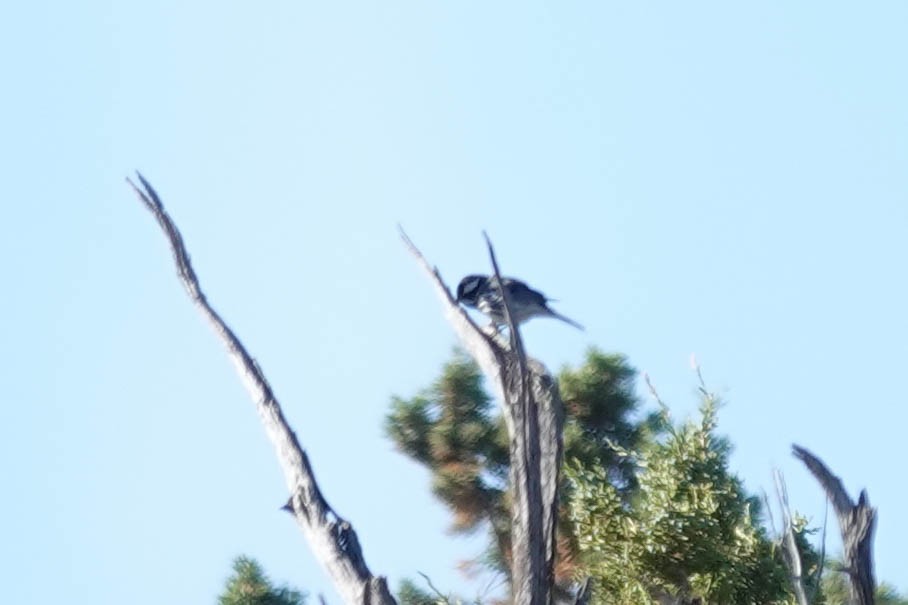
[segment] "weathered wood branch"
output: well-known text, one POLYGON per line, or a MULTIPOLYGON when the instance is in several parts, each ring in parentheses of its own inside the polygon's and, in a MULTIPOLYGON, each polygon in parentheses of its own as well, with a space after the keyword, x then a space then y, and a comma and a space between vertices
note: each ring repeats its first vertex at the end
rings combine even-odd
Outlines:
POLYGON ((796 599, 799 605, 810 605, 804 585, 801 556, 797 546, 794 529, 794 525, 789 502, 787 489, 782 472, 775 468, 773 472, 777 499, 782 518, 782 525, 780 535, 783 557, 789 570, 789 576, 796 599))
MULTIPOLYGON (((550 605, 553 596, 559 478, 563 445, 563 408, 556 382, 542 363, 526 357, 518 327, 512 320, 507 292, 502 292, 509 335, 508 341, 492 328, 482 331, 458 304, 436 268, 432 267, 402 230, 401 235, 408 248, 430 278, 441 298, 449 321, 463 345, 476 361, 499 396, 509 434, 510 446, 510 484, 512 492, 511 579, 514 603, 521 605, 550 605)), ((501 277, 491 242, 486 238, 494 273, 500 285, 501 277)))
POLYGON ((808 597, 810 604, 815 602, 820 589, 822 581, 822 575, 826 566, 826 540, 828 521, 828 515, 829 503, 827 499, 824 509, 824 518, 820 538, 820 548, 818 562, 815 576, 813 582, 811 593, 808 597))
POLYGON ((870 506, 866 490, 862 490, 856 505, 846 491, 840 478, 834 475, 822 461, 806 449, 797 445, 792 446, 794 456, 803 462, 823 488, 836 513, 839 523, 843 545, 844 570, 849 578, 852 603, 856 605, 873 605, 875 585, 873 572, 872 545, 876 519, 876 510, 870 506))
POLYGON ((401 238, 422 269, 427 273, 441 301, 445 311, 445 316, 463 346, 474 359, 486 376, 499 398, 503 398, 501 371, 504 341, 493 331, 487 333, 480 329, 468 314, 459 305, 437 269, 431 265, 403 230, 399 228, 401 238))
POLYGON ((587 576, 580 585, 574 597, 573 605, 588 605, 589 602, 592 595, 592 577, 587 576))
POLYGON ((290 499, 283 508, 292 513, 318 559, 328 572, 344 602, 353 605, 396 605, 384 577, 372 575, 367 566, 356 534, 349 522, 343 519, 329 506, 321 492, 306 454, 286 420, 269 384, 260 368, 239 339, 209 303, 201 288, 180 232, 164 207, 157 193, 141 174, 137 174, 141 187, 127 179, 140 200, 155 218, 169 242, 179 277, 189 296, 226 346, 227 351, 255 404, 267 434, 274 447, 290 493, 290 499))
MULTIPOLYGON (((546 397, 545 392, 534 392, 525 351, 518 326, 513 320, 507 288, 501 287, 501 292, 510 341, 504 374, 506 396, 515 431, 510 437, 510 456, 509 479, 512 492, 512 550, 514 562, 513 585, 516 603, 551 603, 552 596, 555 549, 555 529, 557 525, 557 485, 561 454, 560 450, 543 452, 544 447, 562 443, 561 425, 557 420, 560 414, 544 408, 546 397), (534 601, 534 595, 541 595, 544 601, 534 601), (546 468, 553 463, 554 468, 546 468), (518 561, 521 569, 517 570, 518 561)), ((484 234, 496 282, 503 283, 493 246, 488 236, 484 234)))

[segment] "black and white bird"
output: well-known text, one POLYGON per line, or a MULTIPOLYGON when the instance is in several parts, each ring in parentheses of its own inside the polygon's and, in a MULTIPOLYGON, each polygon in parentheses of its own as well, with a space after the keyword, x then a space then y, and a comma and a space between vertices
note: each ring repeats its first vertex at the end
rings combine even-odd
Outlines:
MULTIPOLYGON (((468 275, 461 280, 457 289, 457 302, 478 310, 491 318, 496 325, 506 324, 505 310, 501 293, 494 276, 478 275, 468 275)), ((513 320, 517 326, 535 317, 552 317, 565 322, 581 330, 585 329, 580 324, 552 310, 547 304, 549 300, 545 295, 531 288, 521 281, 512 278, 502 277, 502 281, 507 291, 509 305, 513 320)))

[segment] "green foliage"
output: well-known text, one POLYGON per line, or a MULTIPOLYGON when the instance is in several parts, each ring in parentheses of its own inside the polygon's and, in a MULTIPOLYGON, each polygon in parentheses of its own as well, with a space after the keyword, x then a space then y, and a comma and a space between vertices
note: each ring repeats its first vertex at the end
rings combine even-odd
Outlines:
MULTIPOLYGON (((485 526, 491 530, 490 546, 482 559, 496 569, 507 572, 510 548, 510 518, 507 489, 509 466, 509 447, 505 424, 498 410, 483 388, 482 376, 474 362, 461 352, 455 352, 454 358, 445 365, 440 378, 429 388, 411 399, 393 398, 391 411, 386 418, 386 432, 402 452, 432 471, 433 491, 453 512, 453 531, 466 532, 485 526)), ((633 449, 648 430, 648 424, 635 422, 633 416, 639 404, 634 392, 636 372, 621 355, 608 355, 590 349, 584 364, 576 370, 564 370, 560 377, 560 388, 566 410, 565 429, 565 452, 589 465, 606 468, 617 489, 627 492, 634 485, 634 468, 632 462, 617 454, 611 444, 633 449)), ((569 576, 574 541, 568 532, 561 544, 560 577, 569 576)), ((568 531, 571 525, 561 523, 568 531)))
POLYGON ((252 558, 241 556, 233 561, 233 573, 227 580, 224 591, 218 598, 219 605, 304 605, 306 597, 305 593, 285 586, 276 586, 268 579, 259 563, 252 558))
POLYGON ((393 398, 391 412, 386 419, 386 432, 401 451, 429 468, 433 474, 433 492, 455 512, 454 529, 459 532, 473 530, 493 513, 507 480, 509 454, 506 431, 500 418, 492 415, 492 401, 483 389, 481 375, 475 364, 462 353, 456 353, 453 359, 445 365, 442 375, 431 388, 409 400, 393 398))
POLYGON ((790 603, 786 569, 755 517, 757 501, 747 496, 740 481, 728 469, 729 445, 715 435, 717 401, 704 390, 700 421, 670 427, 665 438, 648 440, 635 452, 616 447, 617 454, 636 460, 638 489, 627 502, 604 471, 574 460, 565 471, 572 487, 569 510, 583 557, 582 573, 587 573, 595 579, 598 590, 594 593, 600 602, 626 605, 647 604, 663 594, 702 598, 706 603, 790 603))
POLYGON ((635 395, 636 370, 629 365, 623 356, 615 354, 608 355, 591 348, 583 365, 576 370, 563 369, 559 377, 559 385, 566 412, 564 437, 565 459, 577 459, 589 466, 596 465, 607 470, 610 481, 620 489, 633 486, 635 469, 632 458, 624 455, 613 446, 626 450, 634 449, 644 437, 657 428, 656 415, 637 423, 634 418, 640 403, 635 395))
POLYGON ((822 588, 818 581, 820 577, 819 568, 824 562, 820 554, 809 540, 809 536, 818 533, 818 529, 808 527, 808 519, 794 511, 792 515, 792 524, 797 548, 800 555, 802 571, 802 580, 807 596, 811 601, 811 605, 826 605, 828 601, 822 588))
POLYGON ((882 582, 877 587, 875 591, 875 602, 879 605, 908 605, 908 597, 898 592, 896 588, 888 583, 882 582))
POLYGON ((400 605, 438 605, 445 602, 445 600, 422 589, 409 579, 405 579, 400 582, 397 598, 400 605))
MULTIPOLYGON (((850 590, 845 572, 835 571, 842 568, 841 561, 827 561, 827 568, 821 580, 821 590, 827 605, 850 605, 850 590)), ((881 581, 875 589, 875 601, 877 605, 908 605, 908 596, 901 594, 893 585, 881 581)))
MULTIPOLYGON (((740 480, 728 470, 729 443, 716 434, 717 401, 703 388, 699 421, 674 425, 665 408, 641 418, 635 390, 636 372, 621 355, 607 355, 592 348, 579 368, 562 370, 558 381, 565 408, 565 458, 568 462, 563 483, 556 577, 564 589, 575 578, 591 574, 596 582, 594 600, 624 605, 648 604, 665 595, 700 597, 706 603, 792 603, 787 573, 777 548, 759 522, 759 501, 746 493, 740 480)), ((434 492, 453 512, 452 530, 465 533, 484 526, 490 530, 489 546, 475 563, 507 574, 510 556, 510 517, 507 486, 509 459, 506 429, 495 404, 485 392, 479 368, 463 353, 456 353, 432 386, 410 399, 394 398, 384 428, 399 449, 431 471, 434 492)), ((817 595, 813 605, 823 605, 823 592, 812 585, 820 558, 809 542, 806 521, 798 519, 795 538, 801 552, 808 593, 817 595)), ((421 605, 438 602, 439 598, 410 585, 401 585, 400 601, 421 605)))

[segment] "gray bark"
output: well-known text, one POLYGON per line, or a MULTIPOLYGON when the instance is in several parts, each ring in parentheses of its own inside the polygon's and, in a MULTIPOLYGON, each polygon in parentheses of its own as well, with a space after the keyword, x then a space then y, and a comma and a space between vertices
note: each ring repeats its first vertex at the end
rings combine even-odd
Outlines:
POLYGON ((180 233, 152 186, 139 174, 140 187, 128 180, 139 198, 156 219, 167 239, 174 257, 178 275, 190 298, 203 314, 225 345, 228 353, 254 402, 269 439, 274 447, 291 497, 283 508, 294 516, 319 561, 327 570, 344 602, 353 605, 395 605, 396 601, 389 592, 385 578, 372 575, 367 566, 356 533, 351 524, 336 514, 326 501, 317 483, 307 455, 284 417, 280 406, 261 369, 238 338, 211 306, 201 288, 180 233))
POLYGON ((573 601, 573 605, 588 605, 591 597, 592 589, 592 581, 591 577, 586 577, 579 587, 573 601))
POLYGON ((806 449, 793 444, 793 455, 803 462, 823 488, 837 515, 842 536, 844 565, 843 571, 848 575, 851 594, 851 602, 855 605, 873 605, 875 585, 873 573, 872 545, 876 519, 876 510, 870 506, 866 490, 862 490, 857 503, 854 503, 846 491, 840 478, 834 475, 822 461, 806 449))
MULTIPOLYGON (((774 475, 776 493, 782 518, 782 525, 780 538, 783 556, 790 573, 790 580, 798 605, 810 605, 804 585, 802 561, 797 547, 786 484, 780 471, 776 468, 774 475)), ((771 510, 767 505, 767 511, 771 510)))
MULTIPOLYGON (((493 330, 483 331, 458 304, 436 268, 432 267, 408 237, 400 232, 409 249, 429 276, 446 309, 446 317, 463 345, 476 361, 495 390, 501 402, 510 440, 510 484, 512 493, 511 572, 513 602, 519 605, 551 605, 553 596, 559 477, 563 446, 563 407, 555 380, 541 362, 526 357, 518 328, 512 322, 507 294, 503 293, 509 336, 509 341, 493 330)), ((493 269, 501 284, 500 275, 492 246, 487 240, 493 269)))

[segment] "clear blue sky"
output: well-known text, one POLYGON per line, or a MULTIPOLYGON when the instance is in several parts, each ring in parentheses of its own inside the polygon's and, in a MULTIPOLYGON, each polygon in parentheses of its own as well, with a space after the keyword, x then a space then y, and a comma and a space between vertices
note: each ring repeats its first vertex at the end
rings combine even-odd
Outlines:
POLYGON ((559 299, 558 309, 589 327, 584 334, 552 321, 535 321, 524 330, 529 348, 554 369, 581 360, 588 345, 624 353, 653 379, 680 418, 695 408, 689 354, 696 353, 709 383, 727 398, 719 426, 736 443, 733 465, 753 490, 769 486, 773 464, 786 471, 794 504, 815 518, 823 514, 823 494, 789 454, 790 442, 802 443, 826 460, 854 493, 865 486, 880 511, 876 552, 879 576, 908 590, 903 566, 908 533, 904 474, 906 413, 908 202, 908 89, 906 77, 908 6, 903 2, 644 3, 426 2, 387 3, 21 2, 6 6, 0 19, 0 192, 3 208, 0 382, 5 396, 0 423, 0 572, 6 603, 213 603, 235 554, 254 555, 277 578, 337 600, 290 518, 277 510, 288 496, 258 419, 219 343, 181 291, 160 232, 122 180, 137 167, 155 184, 183 231, 208 294, 265 368, 313 463, 330 503, 356 525, 372 570, 396 580, 425 571, 441 587, 473 594, 452 567, 479 544, 446 535, 447 515, 430 497, 427 474, 394 452, 380 429, 391 394, 410 395, 433 379, 454 343, 432 291, 397 239, 398 220, 450 281, 488 267, 480 232, 492 234, 504 269, 559 299))

